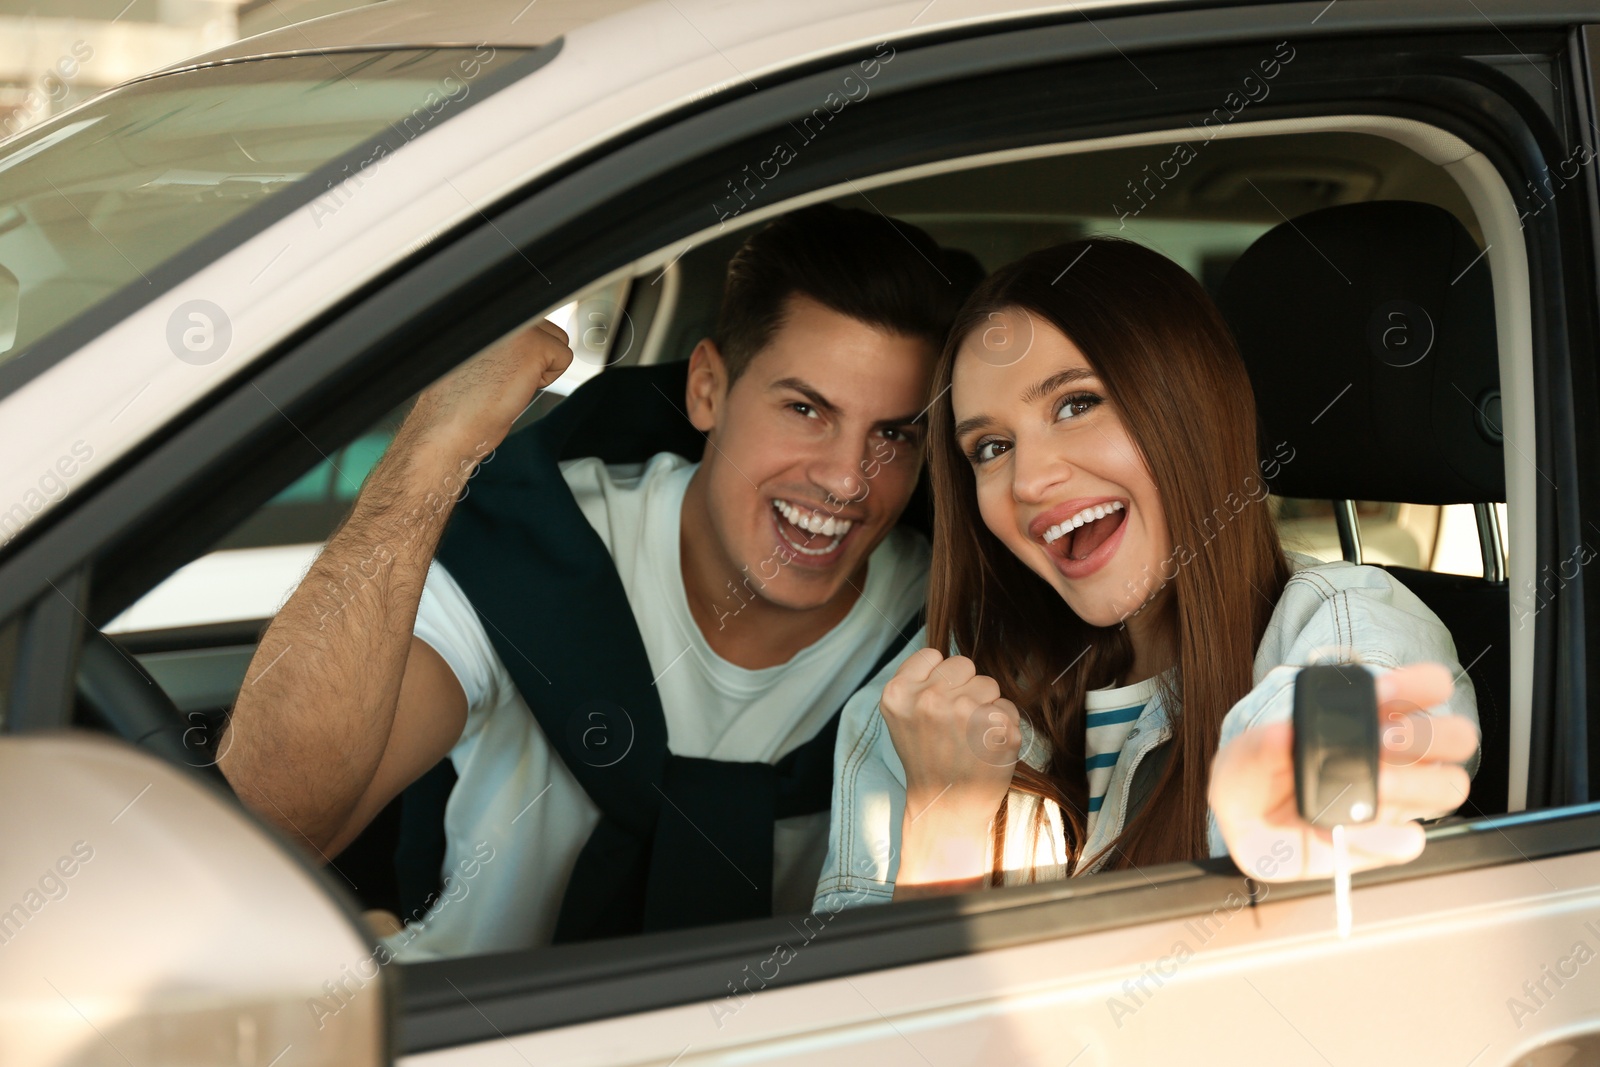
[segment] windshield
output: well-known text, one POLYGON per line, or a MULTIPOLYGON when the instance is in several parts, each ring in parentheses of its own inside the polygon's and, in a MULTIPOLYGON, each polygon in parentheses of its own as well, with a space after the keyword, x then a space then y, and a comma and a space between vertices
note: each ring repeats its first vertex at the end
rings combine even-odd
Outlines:
POLYGON ((339 207, 326 190, 373 160, 365 145, 384 133, 391 149, 457 113, 471 102, 516 79, 505 76, 528 51, 481 47, 292 56, 228 64, 152 78, 114 90, 0 146, 0 365, 12 360, 41 339, 132 283, 158 286, 157 267, 254 208, 273 202, 251 219, 250 233, 263 228, 303 204, 332 213, 339 207))

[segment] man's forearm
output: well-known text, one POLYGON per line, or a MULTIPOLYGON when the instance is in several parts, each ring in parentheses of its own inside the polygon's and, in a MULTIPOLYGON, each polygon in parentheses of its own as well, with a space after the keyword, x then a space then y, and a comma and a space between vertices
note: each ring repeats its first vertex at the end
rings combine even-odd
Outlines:
MULTIPOLYGON (((219 765, 241 798, 259 814, 321 852, 340 838, 377 775, 395 731, 397 707, 406 676, 415 617, 429 564, 450 511, 472 469, 504 436, 537 392, 557 379, 573 358, 564 332, 546 321, 507 335, 425 389, 361 492, 349 518, 334 535, 260 641, 220 747, 219 765)), ((402 736, 396 754, 410 752, 402 736)))
POLYGON ((486 447, 472 450, 429 442, 407 422, 363 488, 349 517, 333 536, 261 639, 219 748, 219 764, 241 798, 261 816, 321 852, 345 824, 374 777, 389 740, 427 569, 453 504, 486 447))

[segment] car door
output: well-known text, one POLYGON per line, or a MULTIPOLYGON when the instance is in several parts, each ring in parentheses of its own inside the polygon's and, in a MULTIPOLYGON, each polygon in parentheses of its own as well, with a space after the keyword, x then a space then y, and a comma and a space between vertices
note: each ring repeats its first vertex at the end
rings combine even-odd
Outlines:
POLYGON ((422 385, 524 317, 619 271, 669 263, 687 247, 802 201, 860 191, 922 168, 1071 146, 1163 143, 1212 114, 1240 76, 1283 41, 1292 41, 1294 71, 1227 136, 1300 129, 1372 130, 1425 151, 1468 149, 1449 163, 1483 222, 1496 282, 1508 440, 1539 462, 1509 478, 1513 589, 1542 590, 1513 637, 1509 816, 1437 827, 1421 861, 1358 879, 1356 936, 1337 941, 1325 885, 1267 886, 1244 880, 1225 862, 1174 865, 944 900, 406 966, 399 1042, 408 1062, 467 1064, 516 1055, 572 1063, 872 1062, 1113 1062, 1196 1054, 1195 1034, 1242 1035, 1204 1048, 1204 1057, 1255 1062, 1509 1062, 1557 1038, 1581 1050, 1600 1013, 1581 980, 1600 926, 1600 813, 1589 807, 1584 574, 1538 585, 1581 545, 1593 499, 1579 475, 1590 446, 1593 321, 1593 175, 1547 183, 1549 164, 1588 144, 1591 103, 1581 11, 1491 5, 1447 18, 1421 5, 1344 3, 1082 15, 1037 13, 1026 27, 934 21, 881 45, 839 44, 826 61, 706 98, 655 127, 635 130, 561 173, 516 187, 435 245, 274 343, 209 391, 181 397, 161 432, 0 560, 14 671, 8 729, 62 723, 83 621, 104 622, 422 385), (816 133, 771 178, 759 170, 785 127, 812 117, 816 133), (817 109, 876 62, 871 95, 816 118, 817 109))
MULTIPOLYGON (((1580 596, 1569 569, 1533 602, 1518 603, 1520 666, 1513 666, 1512 808, 1540 811, 1436 828, 1422 861, 1358 881, 1362 929, 1347 942, 1335 938, 1326 886, 1267 886, 1241 880, 1226 864, 1127 872, 1104 880, 887 909, 749 926, 743 952, 722 958, 699 937, 651 938, 612 959, 608 976, 574 989, 582 958, 546 953, 547 985, 530 974, 534 958, 495 960, 493 976, 474 992, 472 960, 416 966, 408 1025, 427 1020, 445 1034, 477 1032, 483 1060, 505 1051, 481 1027, 490 1018, 520 1053, 589 1062, 811 1062, 824 1056, 843 1063, 1140 1062, 1160 1056, 1255 1062, 1513 1062, 1588 1055, 1597 1004, 1577 980, 1595 945, 1590 786, 1574 765, 1588 743, 1580 708, 1556 706, 1582 684, 1582 610, 1563 618, 1555 595, 1580 596), (512 1027, 535 1025, 574 1021, 518 1039, 512 1027), (1537 654, 1529 639, 1541 620, 1550 651, 1537 654), (674 1007, 647 991, 672 986, 674 1007), (1389 1015, 1398 998, 1417 1009, 1389 1015), (619 998, 641 1013, 623 1018, 619 998)), ((1529 402, 1508 457, 1513 545, 1538 547, 1514 560, 1512 579, 1524 598, 1579 543, 1552 513, 1553 462, 1524 463, 1552 437, 1578 442, 1580 414, 1534 387, 1542 367, 1583 367, 1593 305, 1588 252, 1569 264, 1560 307, 1531 308, 1552 298, 1555 232, 1541 239, 1508 161, 1475 131, 1449 124, 1483 155, 1446 156, 1485 225, 1485 243, 1513 253, 1495 264, 1506 405, 1529 402), (1529 312, 1516 309, 1524 276, 1529 312)), ((1587 113, 1580 41, 1567 26, 1542 38, 1497 10, 1479 38, 1410 33, 1351 41, 1345 54, 1293 37, 1307 83, 1279 83, 1284 100, 1260 114, 1263 124, 1354 112, 1350 129, 1378 114, 1418 115, 1363 79, 1364 56, 1391 79, 1432 48, 1474 67, 1520 117, 1510 121, 1540 147, 1526 163, 1538 175, 1551 151, 1568 154, 1584 143, 1582 125, 1545 127, 1530 102, 1563 100, 1587 113)), ((1110 100, 1136 100, 1201 68, 1216 86, 1251 63, 1247 50, 1168 56, 1128 50, 1130 21, 1099 26, 1121 49, 1097 73, 1117 88, 1094 90, 1088 62, 1056 67, 1057 85, 1073 85, 1104 121, 1110 100)), ((1015 83, 966 84, 963 100, 1002 99, 1015 112, 1036 102, 1015 83)), ((1588 193, 1573 185, 1538 198, 1556 211, 1562 190, 1575 229, 1587 228, 1588 193)), ((1434 122, 1447 95, 1422 66, 1415 104, 1434 122)), ((476 1062, 458 1053, 416 1056, 417 1062, 476 1062)), ((1300 35, 1318 11, 1282 28, 1300 35)), ((986 148, 1000 139, 991 111, 986 148)), ((1187 122, 1197 126, 1207 112, 1203 101, 1187 122)), ((1568 502, 1582 512, 1580 481, 1568 502)), ((870 197, 876 181, 854 178, 870 197)))

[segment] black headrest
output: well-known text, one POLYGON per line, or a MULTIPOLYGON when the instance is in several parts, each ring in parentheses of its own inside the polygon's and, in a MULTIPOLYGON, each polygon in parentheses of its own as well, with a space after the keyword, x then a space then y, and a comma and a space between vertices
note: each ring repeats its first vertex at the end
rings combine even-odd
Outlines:
POLYGON ((1381 201, 1327 208, 1284 222, 1259 238, 1230 269, 1218 298, 1250 372, 1260 422, 1262 456, 1273 456, 1282 441, 1295 451, 1268 482, 1274 494, 1323 500, 1356 499, 1433 504, 1505 501, 1497 347, 1490 271, 1477 245, 1455 217, 1440 207, 1408 201, 1381 201))

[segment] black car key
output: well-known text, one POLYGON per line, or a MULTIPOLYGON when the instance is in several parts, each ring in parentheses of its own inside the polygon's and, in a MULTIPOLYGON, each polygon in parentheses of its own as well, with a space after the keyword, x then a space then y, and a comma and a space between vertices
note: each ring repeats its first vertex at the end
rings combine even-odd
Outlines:
POLYGON ((1380 739, 1376 685, 1373 676, 1357 664, 1308 666, 1301 670, 1296 680, 1293 713, 1293 746, 1297 800, 1301 816, 1313 826, 1332 829, 1336 915, 1340 937, 1347 937, 1350 930, 1350 865, 1344 827, 1370 821, 1376 816, 1380 739))

